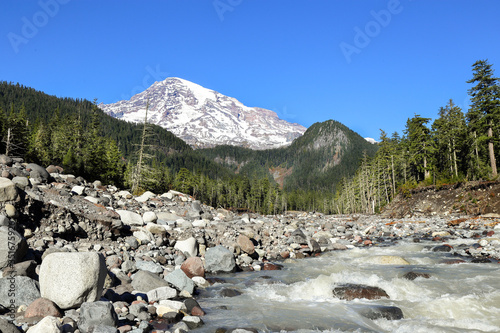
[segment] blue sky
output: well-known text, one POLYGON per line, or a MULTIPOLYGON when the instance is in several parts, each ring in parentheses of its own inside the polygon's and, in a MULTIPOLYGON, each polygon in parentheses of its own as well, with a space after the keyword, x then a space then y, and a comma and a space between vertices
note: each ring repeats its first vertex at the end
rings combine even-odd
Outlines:
POLYGON ((61 97, 84 98, 106 103, 119 101, 145 89, 155 81, 172 76, 184 78, 237 99, 249 106, 257 106, 273 110, 282 118, 308 127, 314 123, 331 119, 338 120, 363 136, 378 138, 381 128, 390 134, 395 131, 402 133, 407 119, 416 113, 434 119, 438 110, 451 98, 461 107, 468 108, 467 82, 472 76, 471 65, 478 59, 488 59, 500 77, 500 1, 423 0, 345 1, 323 0, 308 1, 286 0, 225 0, 101 1, 61 0, 19 1, 7 0, 0 3, 0 80, 15 82, 61 97))

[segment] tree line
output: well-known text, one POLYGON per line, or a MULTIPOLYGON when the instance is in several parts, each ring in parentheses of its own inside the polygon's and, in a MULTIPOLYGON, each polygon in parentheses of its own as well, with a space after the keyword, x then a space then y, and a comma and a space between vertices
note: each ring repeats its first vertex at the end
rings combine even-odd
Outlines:
POLYGON ((356 175, 341 182, 334 200, 334 210, 338 213, 376 213, 399 193, 408 194, 410 189, 420 185, 437 185, 467 181, 497 179, 498 174, 494 147, 500 145, 500 87, 491 64, 486 60, 478 60, 472 66, 473 76, 466 82, 472 85, 468 92, 470 99, 470 106, 466 113, 450 99, 446 105, 439 108, 437 118, 430 124, 431 119, 416 114, 407 120, 402 137, 396 132, 389 136, 381 129, 379 149, 373 158, 364 157, 356 175))

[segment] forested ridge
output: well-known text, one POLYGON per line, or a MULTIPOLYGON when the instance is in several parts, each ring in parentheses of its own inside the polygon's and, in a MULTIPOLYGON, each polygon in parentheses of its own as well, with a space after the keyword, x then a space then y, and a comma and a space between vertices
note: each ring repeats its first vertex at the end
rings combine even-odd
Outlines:
POLYGON ((447 103, 438 109, 438 117, 430 124, 431 119, 416 114, 407 120, 402 136, 396 132, 390 136, 381 129, 379 149, 374 158, 364 158, 355 176, 342 181, 335 199, 337 213, 346 212, 374 213, 378 211, 398 194, 405 196, 411 195, 410 190, 419 186, 434 185, 438 187, 447 184, 479 180, 496 180, 498 176, 495 153, 500 143, 500 88, 498 78, 494 76, 493 66, 486 60, 478 60, 472 66, 472 78, 467 81, 470 85, 468 92, 470 99, 470 107, 465 112, 450 99, 447 103))

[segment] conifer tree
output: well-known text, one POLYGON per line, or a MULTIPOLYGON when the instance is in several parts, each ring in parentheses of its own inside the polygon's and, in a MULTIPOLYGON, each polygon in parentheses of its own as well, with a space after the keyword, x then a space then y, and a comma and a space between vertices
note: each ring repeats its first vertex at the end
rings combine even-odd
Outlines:
POLYGON ((500 112, 500 87, 498 83, 498 78, 494 77, 494 71, 491 64, 486 60, 478 60, 472 65, 473 71, 473 78, 466 82, 476 84, 468 92, 471 97, 471 105, 467 117, 471 131, 477 136, 478 144, 485 142, 487 143, 491 170, 491 174, 493 178, 497 178, 497 172, 496 159, 494 149, 494 144, 495 138, 499 136, 497 129, 499 124, 500 112))

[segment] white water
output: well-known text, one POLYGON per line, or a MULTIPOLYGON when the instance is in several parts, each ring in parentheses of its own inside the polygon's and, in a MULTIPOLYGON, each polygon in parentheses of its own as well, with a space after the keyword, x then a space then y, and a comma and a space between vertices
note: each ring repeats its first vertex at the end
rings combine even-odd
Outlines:
POLYGON ((201 293, 200 305, 208 312, 203 319, 206 324, 196 332, 214 332, 216 328, 253 328, 261 332, 323 332, 500 332, 500 265, 495 263, 464 263, 451 265, 442 263, 444 259, 458 259, 449 254, 432 252, 429 248, 440 244, 402 242, 391 247, 355 248, 351 250, 330 252, 320 257, 284 262, 284 270, 233 274, 221 276, 225 283, 217 283, 201 293), (381 288, 387 292, 389 299, 344 301, 333 297, 332 290, 335 286, 347 283, 362 284, 381 288), (404 319, 391 321, 384 319, 370 320, 358 314, 357 310, 368 305, 387 305, 399 307, 403 311, 404 319), (369 263, 371 258, 383 255, 402 256, 411 265, 382 265, 369 263), (427 273, 432 277, 428 279, 420 277, 412 281, 401 278, 408 271, 427 273), (241 296, 223 298, 219 294, 222 288, 236 289, 242 292, 241 296))

